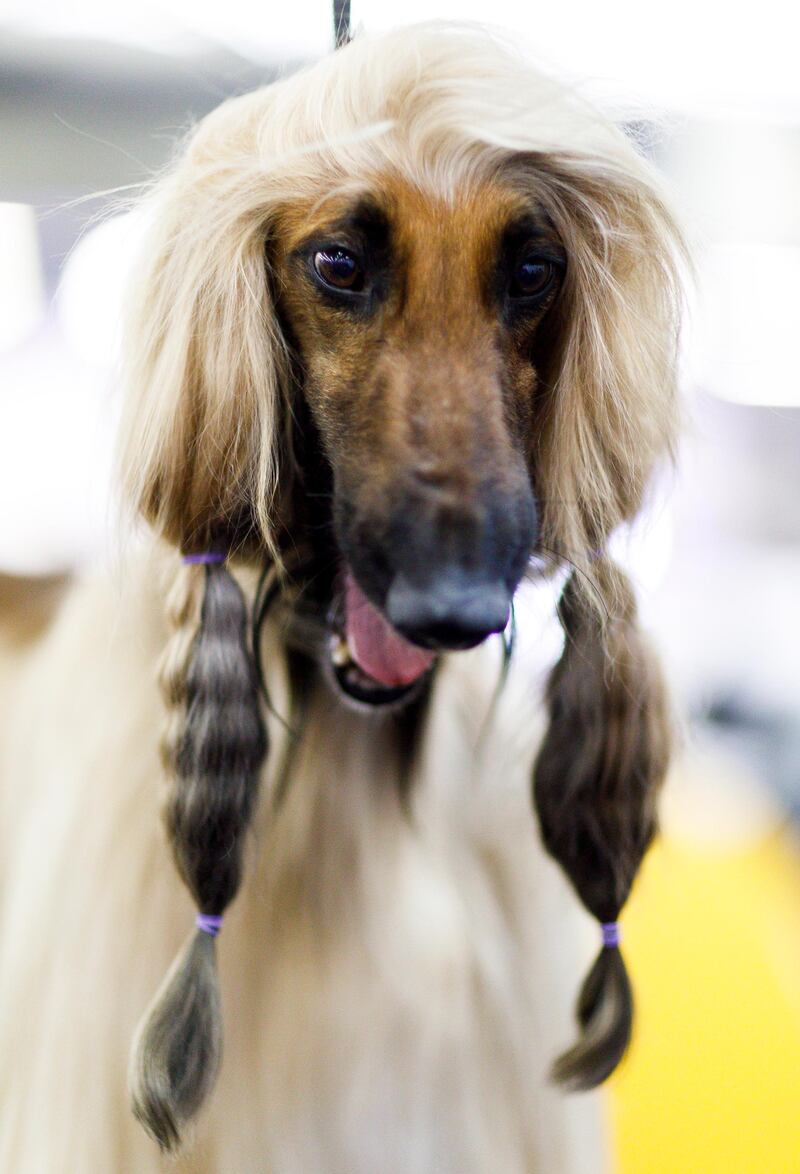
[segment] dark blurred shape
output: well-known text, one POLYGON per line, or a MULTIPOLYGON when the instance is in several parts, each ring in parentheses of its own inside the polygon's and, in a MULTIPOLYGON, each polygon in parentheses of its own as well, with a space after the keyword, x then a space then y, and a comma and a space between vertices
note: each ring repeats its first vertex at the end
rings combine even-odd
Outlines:
POLYGON ((747 699, 743 695, 732 692, 712 699, 702 715, 703 722, 711 727, 724 746, 741 761, 747 762, 775 794, 792 819, 800 824, 800 722, 795 714, 766 709, 747 699))

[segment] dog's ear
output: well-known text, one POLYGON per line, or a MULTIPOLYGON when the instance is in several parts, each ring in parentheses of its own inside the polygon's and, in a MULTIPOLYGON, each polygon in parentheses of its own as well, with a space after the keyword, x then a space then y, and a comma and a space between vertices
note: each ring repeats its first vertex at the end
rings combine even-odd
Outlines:
POLYGON ((123 488, 130 502, 161 536, 184 552, 166 605, 171 632, 164 654, 160 680, 169 722, 162 747, 169 783, 165 823, 177 867, 199 910, 197 924, 142 1021, 132 1054, 131 1087, 135 1114, 165 1151, 178 1147, 185 1124, 197 1113, 213 1086, 222 1054, 222 1022, 214 937, 241 884, 246 844, 268 746, 252 649, 248 602, 225 559, 251 539, 275 555, 279 450, 285 448, 286 351, 274 311, 266 245, 279 191, 266 174, 254 142, 265 98, 258 94, 225 104, 199 127, 182 158, 154 190, 149 207, 151 228, 143 247, 144 262, 133 289, 127 333, 127 407, 121 430, 123 488))
POLYGON ((150 228, 142 249, 143 262, 132 285, 126 333, 126 408, 120 432, 122 487, 129 502, 170 542, 187 550, 206 544, 210 535, 252 519, 268 549, 272 545, 274 500, 278 483, 277 454, 283 439, 286 350, 273 307, 265 248, 270 216, 269 191, 262 174, 263 193, 255 189, 252 154, 237 170, 237 151, 245 156, 237 101, 225 104, 200 126, 182 157, 154 189, 147 209, 150 228))
POLYGON ((555 1064, 555 1078, 573 1088, 589 1088, 603 1081, 619 1063, 630 1039, 633 1006, 630 986, 617 939, 616 921, 656 827, 656 797, 669 761, 670 725, 665 695, 657 665, 639 629, 633 593, 622 571, 605 559, 594 576, 602 606, 585 598, 585 580, 574 574, 568 582, 558 607, 565 638, 564 651, 548 683, 549 726, 534 770, 534 799, 545 847, 565 871, 586 908, 612 931, 583 986, 577 1009, 583 1037, 555 1064))
POLYGON ((256 805, 267 743, 249 637, 249 618, 244 596, 226 565, 180 565, 169 601, 169 615, 173 630, 162 664, 161 683, 170 720, 161 748, 169 781, 165 815, 175 863, 200 912, 196 930, 187 941, 142 1020, 133 1049, 130 1078, 135 1115, 164 1150, 177 1148, 183 1128, 199 1109, 214 1086, 222 1051, 222 1013, 213 934, 238 892, 244 869, 245 844, 256 805))
POLYGON ((561 239, 567 258, 563 287, 542 328, 537 367, 540 379, 534 478, 542 508, 542 544, 582 564, 586 554, 601 548, 614 527, 636 515, 656 462, 672 455, 679 419, 676 379, 678 329, 681 306, 681 265, 686 254, 680 233, 658 190, 658 180, 620 132, 608 126, 604 155, 568 158, 549 153, 516 161, 529 196, 546 214, 561 239))

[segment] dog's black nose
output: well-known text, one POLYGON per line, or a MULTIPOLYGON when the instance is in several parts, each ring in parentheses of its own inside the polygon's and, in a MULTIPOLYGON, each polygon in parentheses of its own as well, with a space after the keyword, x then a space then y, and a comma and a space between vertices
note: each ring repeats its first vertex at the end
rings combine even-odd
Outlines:
POLYGON ((409 641, 426 648, 441 650, 462 650, 476 646, 489 635, 503 630, 509 620, 510 596, 505 584, 499 581, 475 580, 460 569, 444 573, 424 586, 415 584, 401 574, 395 578, 386 597, 385 608, 388 619, 409 641))

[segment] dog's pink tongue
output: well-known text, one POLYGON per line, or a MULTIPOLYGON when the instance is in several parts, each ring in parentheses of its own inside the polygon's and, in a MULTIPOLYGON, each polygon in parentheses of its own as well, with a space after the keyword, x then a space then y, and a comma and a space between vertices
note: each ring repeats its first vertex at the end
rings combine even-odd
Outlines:
POLYGON ((358 586, 352 574, 347 569, 345 587, 346 635, 350 651, 357 664, 364 672, 383 685, 397 687, 411 684, 428 668, 433 659, 433 653, 408 643, 369 601, 358 586))

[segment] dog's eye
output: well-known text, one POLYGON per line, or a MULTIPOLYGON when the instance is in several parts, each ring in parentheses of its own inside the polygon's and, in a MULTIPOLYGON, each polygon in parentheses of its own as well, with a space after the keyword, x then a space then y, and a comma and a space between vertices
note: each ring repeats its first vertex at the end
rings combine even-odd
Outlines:
POLYGON ((534 255, 523 256, 517 263, 512 278, 510 289, 511 297, 522 298, 535 297, 544 293, 549 289, 554 279, 556 271, 556 265, 548 259, 534 255))
POLYGON ((317 251, 314 256, 313 263, 317 274, 324 283, 337 289, 357 291, 363 288, 363 270, 357 259, 347 250, 340 248, 332 248, 317 251))

